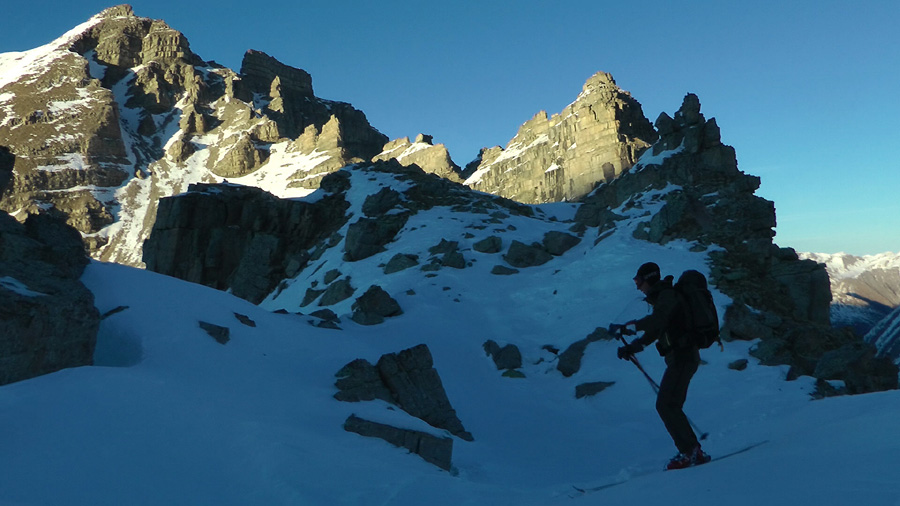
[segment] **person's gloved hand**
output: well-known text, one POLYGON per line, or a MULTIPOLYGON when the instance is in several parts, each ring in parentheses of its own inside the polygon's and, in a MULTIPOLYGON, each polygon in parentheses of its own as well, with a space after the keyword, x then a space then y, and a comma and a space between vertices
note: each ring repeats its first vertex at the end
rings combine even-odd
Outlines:
POLYGON ((641 352, 645 348, 638 342, 636 341, 631 343, 624 346, 618 348, 617 353, 618 358, 625 360, 629 360, 637 353, 641 352))
POLYGON ((627 329, 628 325, 635 326, 635 321, 630 321, 624 324, 616 324, 614 323, 609 325, 608 332, 612 334, 632 335, 636 334, 636 330, 627 329))

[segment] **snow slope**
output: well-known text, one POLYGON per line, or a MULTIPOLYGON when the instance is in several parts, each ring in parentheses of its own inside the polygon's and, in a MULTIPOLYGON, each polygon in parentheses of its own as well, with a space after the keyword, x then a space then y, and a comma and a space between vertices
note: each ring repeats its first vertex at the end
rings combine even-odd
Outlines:
MULTIPOLYGON (((900 438, 896 434, 900 393, 893 392, 811 401, 812 378, 785 382, 786 367, 763 367, 747 354, 754 342, 728 342, 724 352, 706 349, 685 409, 709 437, 703 446, 714 457, 762 440, 769 442, 748 452, 699 468, 674 472, 652 472, 615 487, 580 497, 574 487, 594 486, 662 467, 675 450, 656 415, 651 387, 631 364, 615 359, 616 342, 591 343, 578 373, 565 379, 544 344, 563 349, 598 327, 644 314, 649 309, 638 297, 630 278, 639 264, 652 258, 668 273, 694 267, 706 271, 704 254, 689 252, 690 244, 674 242, 661 246, 632 239, 626 220, 617 232, 597 245, 588 237, 563 256, 509 277, 488 274, 498 256, 463 250, 472 267, 435 271, 432 278, 413 268, 386 277, 376 266, 385 260, 377 256, 342 267, 358 287, 378 282, 398 299, 405 313, 374 327, 358 326, 347 317, 349 302, 332 307, 342 318, 342 331, 312 327, 303 315, 274 313, 219 291, 131 267, 93 262, 82 279, 94 293, 101 314, 127 305, 102 321, 94 365, 0 387, 0 460, 0 504, 185 505, 370 505, 744 504, 893 505, 900 503, 900 438), (354 358, 376 361, 380 355, 427 343, 452 405, 475 441, 455 440, 451 474, 383 441, 345 432, 341 425, 350 414, 439 434, 444 433, 380 402, 346 403, 333 400, 335 373, 354 358), (486 339, 518 345, 524 355, 523 379, 503 377, 481 348, 486 339), (200 320, 231 328, 231 340, 222 346, 198 328, 200 320), (594 397, 574 398, 576 384, 607 380, 616 384, 594 397), (727 364, 742 358, 750 360, 744 371, 730 370, 727 364), (257 326, 241 325, 234 313, 248 316, 257 326)), ((435 208, 421 224, 411 219, 397 247, 426 249, 439 240, 463 233, 470 215, 435 208)), ((510 217, 516 229, 504 232, 525 239, 566 224, 510 217)), ((262 304, 296 309, 298 294, 290 286, 262 304)), ((651 348, 638 358, 656 379, 665 365, 651 348)), ((549 217, 570 215, 572 205, 539 206, 549 217)), ((322 255, 322 274, 339 258, 322 255)), ((728 298, 715 292, 717 304, 724 307, 728 298)))

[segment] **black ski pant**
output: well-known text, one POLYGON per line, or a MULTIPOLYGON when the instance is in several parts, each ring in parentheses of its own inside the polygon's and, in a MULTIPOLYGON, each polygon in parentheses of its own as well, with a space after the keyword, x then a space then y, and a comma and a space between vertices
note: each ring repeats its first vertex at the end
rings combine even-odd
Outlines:
POLYGON ((665 357, 667 368, 662 378, 657 398, 656 408, 679 452, 689 454, 699 443, 697 438, 683 410, 690 382, 697 370, 700 362, 699 350, 695 348, 673 350, 665 357))

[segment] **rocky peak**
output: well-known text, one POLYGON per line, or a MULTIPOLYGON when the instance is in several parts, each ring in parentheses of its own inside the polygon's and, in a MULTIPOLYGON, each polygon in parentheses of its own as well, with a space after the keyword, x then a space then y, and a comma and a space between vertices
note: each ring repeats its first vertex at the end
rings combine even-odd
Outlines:
POLYGON ((180 32, 170 27, 163 21, 135 16, 130 5, 121 5, 105 10, 93 18, 99 21, 73 40, 69 50, 82 55, 94 50, 93 58, 97 62, 108 67, 103 77, 105 84, 110 85, 124 77, 128 69, 153 62, 162 67, 177 65, 202 65, 203 61, 191 52, 187 38, 180 32))
POLYGON ((596 73, 587 80, 583 86, 582 92, 579 98, 583 98, 592 93, 598 93, 605 94, 607 100, 614 99, 620 94, 630 96, 628 92, 622 90, 617 86, 616 82, 611 74, 603 71, 596 73))
POLYGON ((113 6, 103 10, 94 17, 104 19, 106 18, 125 17, 133 17, 135 16, 133 8, 130 4, 122 4, 113 6))
POLYGON ((599 181, 612 180, 635 163, 642 152, 657 139, 657 134, 648 120, 644 117, 640 104, 627 93, 619 88, 610 74, 601 72, 588 79, 577 99, 560 113, 548 118, 546 111, 541 111, 521 126, 518 132, 505 149, 495 147, 482 152, 480 164, 466 169, 466 184, 476 189, 527 203, 575 200, 589 193, 599 181))
POLYGON ((408 137, 399 138, 385 144, 381 153, 374 157, 373 161, 387 160, 394 159, 406 166, 415 165, 427 172, 455 182, 463 182, 459 175, 460 169, 452 160, 444 144, 433 145, 433 136, 419 133, 414 142, 410 142, 408 137))
POLYGON ((661 140, 653 145, 653 155, 658 155, 663 152, 677 149, 684 144, 683 149, 689 153, 697 153, 701 148, 715 146, 720 143, 720 132, 714 118, 706 121, 700 110, 699 98, 694 94, 690 93, 685 96, 682 106, 676 113, 674 119, 664 112, 660 114, 655 124, 661 140))
POLYGON ((261 51, 249 50, 244 55, 240 71, 240 75, 249 88, 255 92, 275 98, 273 93, 273 83, 277 78, 282 96, 291 94, 295 94, 302 97, 313 97, 312 77, 306 71, 283 64, 276 59, 261 51))
POLYGON ((22 220, 43 208, 54 207, 68 217, 67 221, 81 232, 93 257, 141 266, 141 247, 150 230, 159 198, 185 191, 189 184, 247 177, 243 184, 263 185, 293 195, 297 188, 315 188, 324 173, 377 155, 388 139, 369 124, 364 114, 346 103, 321 100, 313 95, 310 75, 255 50, 246 53, 241 74, 194 56, 186 37, 160 20, 138 17, 127 4, 109 8, 51 44, 25 53, 0 82, 0 145, 7 145, 15 161, 12 184, 1 194, 0 207, 22 220), (274 152, 280 165, 268 166, 274 152), (293 143, 306 132, 306 139, 293 143))

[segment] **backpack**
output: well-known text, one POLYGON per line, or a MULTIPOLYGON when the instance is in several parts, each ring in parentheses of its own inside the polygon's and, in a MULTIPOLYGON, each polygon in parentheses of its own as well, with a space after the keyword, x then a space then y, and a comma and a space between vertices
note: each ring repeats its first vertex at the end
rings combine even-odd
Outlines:
POLYGON ((697 270, 686 270, 674 285, 674 289, 681 295, 684 303, 686 334, 698 348, 708 348, 715 342, 721 343, 719 336, 719 322, 716 308, 705 276, 697 270))

